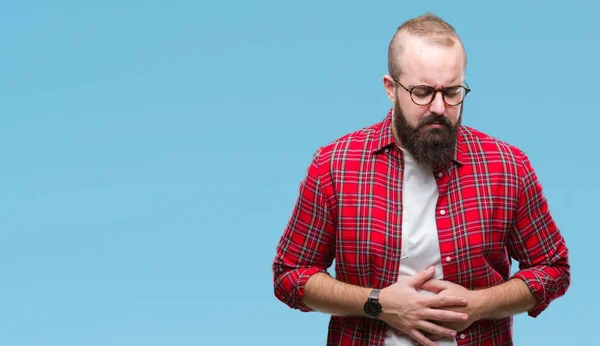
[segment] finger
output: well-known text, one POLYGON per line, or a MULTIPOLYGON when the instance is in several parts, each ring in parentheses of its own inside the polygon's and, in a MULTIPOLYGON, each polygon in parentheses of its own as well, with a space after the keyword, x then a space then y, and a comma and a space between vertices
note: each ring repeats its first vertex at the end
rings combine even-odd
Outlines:
POLYGON ((422 314, 422 319, 427 320, 431 320, 449 322, 465 322, 468 318, 468 314, 451 311, 435 309, 426 309, 422 314))
POLYGON ((420 321, 418 324, 419 329, 427 332, 431 334, 438 335, 445 337, 455 337, 457 332, 453 330, 442 326, 437 325, 428 321, 420 321))
POLYGON ((449 296, 444 296, 439 295, 427 297, 426 304, 429 307, 436 307, 457 306, 466 306, 468 302, 465 297, 449 296))
POLYGON ((408 333, 418 344, 425 346, 436 346, 438 345, 431 340, 423 335, 422 333, 415 329, 414 329, 408 333))
POLYGON ((408 283, 410 286, 415 287, 422 285, 422 284, 433 276, 434 272, 434 267, 432 266, 427 269, 421 272, 417 273, 411 277, 409 278, 408 283))
POLYGON ((434 293, 438 293, 450 287, 446 281, 434 279, 430 279, 421 284, 419 287, 423 289, 434 293))

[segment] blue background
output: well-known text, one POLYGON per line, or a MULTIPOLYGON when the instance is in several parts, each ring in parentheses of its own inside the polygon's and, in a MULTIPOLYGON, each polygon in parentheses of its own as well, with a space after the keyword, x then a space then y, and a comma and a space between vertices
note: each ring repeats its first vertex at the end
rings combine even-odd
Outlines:
POLYGON ((101 1, 89 2, 60 0, 55 2, 23 1, 0 5, 1 68, 0 87, 0 271, 0 345, 124 345, 325 345, 328 315, 292 311, 273 297, 271 263, 278 240, 289 217, 305 170, 318 146, 382 119, 390 107, 380 79, 387 71, 387 46, 398 24, 429 10, 454 24, 468 51, 468 82, 473 91, 465 103, 464 123, 521 147, 529 155, 543 185, 553 213, 571 249, 572 287, 536 320, 519 314, 514 321, 516 345, 596 344, 598 278, 595 257, 600 239, 596 224, 598 187, 598 50, 600 4, 587 1, 491 2, 323 1, 289 2, 277 1, 101 1))

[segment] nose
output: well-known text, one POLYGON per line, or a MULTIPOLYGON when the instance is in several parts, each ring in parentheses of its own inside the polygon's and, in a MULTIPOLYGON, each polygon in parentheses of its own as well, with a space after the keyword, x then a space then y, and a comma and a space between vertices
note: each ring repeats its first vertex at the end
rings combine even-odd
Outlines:
POLYGON ((435 97, 430 105, 430 111, 435 114, 439 115, 443 115, 445 112, 446 105, 443 99, 443 96, 441 91, 436 91, 435 97))

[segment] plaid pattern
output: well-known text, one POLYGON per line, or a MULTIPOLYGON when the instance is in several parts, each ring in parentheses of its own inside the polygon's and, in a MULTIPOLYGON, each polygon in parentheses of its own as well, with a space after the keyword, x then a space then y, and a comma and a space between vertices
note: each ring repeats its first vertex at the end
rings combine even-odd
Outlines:
MULTIPOLYGON (((403 168, 402 153, 396 146, 391 131, 391 110, 383 121, 345 136, 317 150, 299 189, 299 197, 277 248, 273 266, 275 296, 291 307, 306 312, 311 310, 301 302, 307 278, 318 272, 326 273, 335 258, 335 272, 337 280, 364 287, 385 288, 398 280, 401 253, 402 187, 403 168)), ((444 278, 469 289, 484 288, 499 284, 510 279, 511 257, 519 262, 521 270, 513 276, 523 280, 535 295, 538 304, 527 314, 534 317, 541 313, 552 301, 565 293, 570 283, 570 270, 566 244, 550 214, 542 189, 526 155, 517 148, 463 125, 460 130, 454 161, 445 169, 434 172, 439 186, 439 197, 436 214, 444 278)), ((361 317, 331 316, 327 345, 382 345, 387 327, 383 322, 361 317)), ((477 321, 463 333, 464 339, 457 336, 458 345, 512 345, 512 318, 477 321)))

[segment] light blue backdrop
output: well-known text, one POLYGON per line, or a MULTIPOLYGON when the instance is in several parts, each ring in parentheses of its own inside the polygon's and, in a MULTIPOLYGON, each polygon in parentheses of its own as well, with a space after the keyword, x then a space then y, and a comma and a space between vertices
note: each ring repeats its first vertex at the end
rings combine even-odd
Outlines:
POLYGON ((324 345, 328 316, 292 311, 273 297, 271 266, 276 244, 292 209, 300 181, 317 147, 383 118, 390 107, 380 80, 387 71, 387 45, 397 26, 407 19, 430 10, 454 24, 469 51, 468 82, 473 91, 465 104, 464 122, 518 146, 529 154, 571 251, 573 281, 570 291, 535 320, 522 315, 516 318, 515 337, 516 345, 555 345, 596 344, 598 319, 596 258, 600 238, 597 225, 599 111, 598 107, 600 4, 591 1, 502 3, 428 1, 304 1, 53 1, 6 2, 0 7, 1 67, 0 90, 0 274, 0 345, 120 346, 143 345, 324 345))

